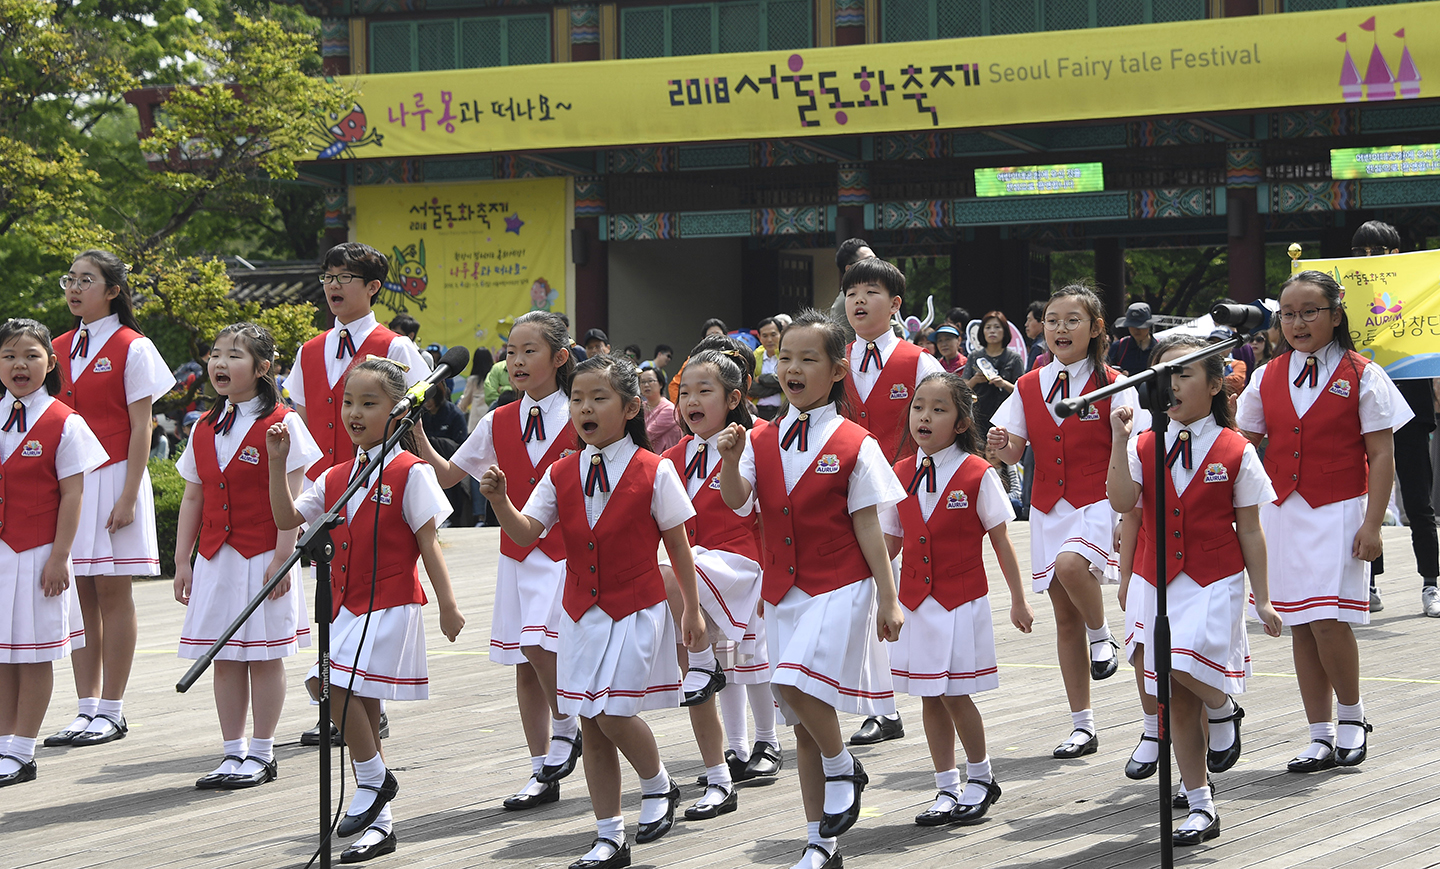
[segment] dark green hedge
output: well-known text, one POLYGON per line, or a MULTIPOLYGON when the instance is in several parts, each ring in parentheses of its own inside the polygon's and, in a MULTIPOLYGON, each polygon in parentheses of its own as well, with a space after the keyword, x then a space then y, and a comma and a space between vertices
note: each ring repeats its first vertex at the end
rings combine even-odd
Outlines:
POLYGON ((174 554, 177 531, 178 515, 186 484, 177 471, 173 461, 166 459, 152 459, 147 463, 154 494, 156 527, 162 576, 174 576, 174 554))

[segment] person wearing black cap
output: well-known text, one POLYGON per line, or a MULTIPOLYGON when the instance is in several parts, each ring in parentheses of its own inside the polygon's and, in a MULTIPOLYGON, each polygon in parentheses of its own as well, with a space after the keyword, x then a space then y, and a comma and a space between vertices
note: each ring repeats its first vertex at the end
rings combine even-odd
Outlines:
POLYGON ((585 333, 583 343, 587 356, 604 355, 609 354, 611 350, 608 337, 602 329, 592 328, 585 333))
POLYGON ((1152 317, 1150 306, 1142 301, 1130 305, 1124 319, 1120 324, 1129 331, 1130 335, 1112 344, 1108 353, 1108 362, 1128 374, 1134 374, 1147 368, 1150 352, 1154 342, 1151 331, 1152 317))

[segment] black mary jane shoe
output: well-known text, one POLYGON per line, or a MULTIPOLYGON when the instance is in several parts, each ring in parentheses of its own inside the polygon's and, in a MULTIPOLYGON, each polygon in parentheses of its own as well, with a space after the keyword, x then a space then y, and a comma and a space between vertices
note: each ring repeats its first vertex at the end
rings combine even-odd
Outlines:
POLYGON ((1224 772, 1232 768, 1238 760, 1241 754, 1240 721, 1244 718, 1245 712, 1236 702, 1233 713, 1220 719, 1212 718, 1208 719, 1211 726, 1219 725, 1233 722, 1234 732, 1234 740, 1231 746, 1222 750, 1210 750, 1207 745, 1206 764, 1209 772, 1216 773, 1224 772))
POLYGON ((42 744, 46 747, 59 747, 71 745, 75 737, 81 734, 94 716, 78 715, 76 721, 83 719, 84 723, 79 729, 73 729, 69 727, 45 738, 42 744))
MULTIPOLYGON (((340 859, 341 864, 359 863, 396 852, 398 840, 393 830, 384 835, 379 842, 369 845, 363 845, 353 844, 341 852, 340 859)), ((382 829, 375 827, 370 827, 378 832, 385 833, 382 829)))
POLYGON ((1295 773, 1310 773, 1332 769, 1337 765, 1334 746, 1328 740, 1320 739, 1311 739, 1312 743, 1321 743, 1331 750, 1323 758, 1296 757, 1287 764, 1287 771, 1295 773))
POLYGON ((663 817, 657 821, 639 824, 636 835, 636 844, 646 844, 660 839, 672 829, 675 811, 680 797, 680 789, 672 783, 672 787, 668 792, 656 794, 642 794, 642 800, 660 799, 667 800, 668 804, 667 809, 663 817))
POLYGON ((959 804, 950 814, 949 822, 954 825, 965 826, 977 824, 982 820, 991 805, 997 802, 1002 793, 1001 788, 993 779, 988 782, 974 782, 985 786, 987 793, 980 804, 959 804))
POLYGON ((709 820, 735 811, 738 806, 738 794, 734 788, 727 789, 719 785, 707 786, 707 795, 711 787, 726 794, 720 803, 701 805, 697 804, 688 808, 684 811, 683 816, 686 820, 709 820))
POLYGON ((904 737, 904 730, 903 723, 899 717, 891 719, 880 716, 871 716, 864 721, 861 726, 849 740, 849 745, 869 745, 904 737))
POLYGON ((122 739, 128 734, 128 727, 123 716, 117 720, 107 715, 99 714, 92 719, 92 724, 96 721, 104 721, 103 729, 96 731, 87 729, 73 738, 69 744, 76 747, 100 745, 122 739))
POLYGON ((359 815, 346 814, 340 821, 336 829, 336 835, 342 838, 346 838, 356 835, 373 825, 383 809, 398 793, 398 782, 391 771, 387 769, 383 782, 380 786, 357 785, 357 789, 369 789, 377 795, 368 810, 359 815))
MULTIPOLYGON (((1146 762, 1141 762, 1134 759, 1134 751, 1124 770, 1125 777, 1134 780, 1144 780, 1154 775, 1158 768, 1158 761, 1146 762)), ((1158 738, 1142 734, 1141 743, 1148 742, 1159 743, 1158 738)))
POLYGON ((274 759, 267 761, 254 757, 247 757, 244 762, 253 761, 262 765, 255 773, 245 774, 238 772, 229 775, 218 787, 222 789, 231 790, 246 789, 256 787, 274 781, 278 778, 278 761, 274 759))
MULTIPOLYGON (((1182 783, 1177 789, 1177 792, 1173 798, 1171 804, 1173 809, 1189 810, 1189 806, 1188 797, 1182 783)), ((1211 789, 1213 795, 1218 793, 1218 786, 1216 781, 1212 777, 1208 781, 1208 785, 1211 789)))
MULTIPOLYGON (((302 746, 320 746, 321 735, 321 727, 318 725, 300 734, 299 741, 302 746)), ((344 740, 337 727, 332 721, 329 725, 331 745, 336 746, 344 746, 344 740)))
POLYGON ((1220 834, 1220 823, 1218 815, 1201 809, 1191 809, 1190 815, 1200 814, 1209 819, 1207 826, 1200 830, 1178 829, 1172 833, 1172 843, 1177 846, 1193 846, 1212 839, 1218 838, 1220 834))
POLYGON ((559 782, 543 782, 544 788, 540 793, 531 795, 520 793, 511 796, 504 800, 502 806, 505 810, 514 811, 526 810, 558 801, 560 796, 559 782))
MULTIPOLYGON (((914 822, 917 826, 926 827, 940 826, 949 822, 952 809, 943 811, 934 810, 933 803, 931 808, 915 816, 914 822)), ((936 796, 937 801, 942 797, 948 797, 958 805, 959 796, 951 791, 939 790, 936 796)))
POLYGON ((709 671, 707 684, 697 691, 685 691, 680 705, 685 708, 702 704, 726 686, 726 677, 723 668, 717 660, 714 671, 709 671))
POLYGON ((569 865, 569 869, 622 869, 631 865, 631 855, 628 842, 620 844, 617 848, 613 840, 602 838, 596 838, 592 843, 592 849, 595 844, 605 843, 616 849, 611 856, 602 860, 596 860, 578 859, 569 865))
POLYGON ((27 761, 12 755, 0 755, 0 759, 8 759, 13 760, 20 764, 20 768, 12 773, 0 775, 0 787, 4 787, 36 780, 37 776, 37 765, 33 760, 27 761))
POLYGON ((843 859, 837 846, 834 852, 829 851, 822 846, 814 843, 809 843, 802 853, 802 859, 806 851, 813 850, 826 858, 819 869, 843 869, 843 859))
MULTIPOLYGON (((220 782, 232 775, 229 773, 213 772, 199 778, 195 783, 196 789, 221 789, 220 782)), ((243 763, 244 759, 238 756, 226 755, 222 761, 232 761, 238 765, 243 763)))
POLYGON ((861 795, 869 780, 859 759, 854 758, 852 774, 825 777, 825 782, 849 781, 854 785, 854 794, 850 806, 840 813, 823 813, 819 827, 819 837, 824 838, 835 838, 845 833, 855 824, 859 817, 861 809, 861 795))
POLYGON ((1365 760, 1368 752, 1368 733, 1373 732, 1373 726, 1366 721, 1341 720, 1337 723, 1341 726, 1353 726, 1360 727, 1367 736, 1363 739, 1360 746, 1352 748, 1336 747, 1332 754, 1336 766, 1347 767, 1357 766, 1365 760))
POLYGON ((745 766, 745 779, 776 776, 783 767, 783 752, 776 747, 762 741, 757 741, 745 766))
POLYGON ((1091 646, 1101 643, 1108 643, 1112 649, 1112 654, 1110 658, 1104 661, 1090 660, 1090 672, 1093 681, 1099 681, 1109 678, 1118 670, 1120 655, 1120 648, 1112 637, 1105 640, 1090 642, 1091 646))
POLYGON ((570 744, 569 755, 563 763, 557 765, 543 764, 540 772, 534 776, 541 783, 557 782, 571 774, 575 769, 580 759, 583 748, 583 735, 577 731, 574 738, 556 735, 551 737, 552 741, 562 741, 570 744))
POLYGON ((1087 735, 1088 739, 1084 743, 1063 742, 1052 751, 1053 757, 1060 759, 1072 759, 1097 753, 1099 744, 1097 735, 1081 728, 1075 728, 1072 733, 1083 733, 1087 735))

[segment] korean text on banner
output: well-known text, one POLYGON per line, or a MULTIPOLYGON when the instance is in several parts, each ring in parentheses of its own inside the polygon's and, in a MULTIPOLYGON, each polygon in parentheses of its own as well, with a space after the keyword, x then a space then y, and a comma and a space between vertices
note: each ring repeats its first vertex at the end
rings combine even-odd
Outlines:
POLYGON ((495 346, 506 329, 501 321, 536 309, 564 312, 566 297, 566 190, 564 178, 430 185, 354 186, 356 240, 374 246, 391 258, 391 270, 375 308, 381 322, 388 320, 387 313, 409 312, 420 324, 420 344, 495 346))
POLYGON ((1382 256, 1302 260, 1293 261, 1292 271, 1315 270, 1331 274, 1341 285, 1351 333, 1358 351, 1383 366, 1392 379, 1414 379, 1440 377, 1440 249, 1382 256))

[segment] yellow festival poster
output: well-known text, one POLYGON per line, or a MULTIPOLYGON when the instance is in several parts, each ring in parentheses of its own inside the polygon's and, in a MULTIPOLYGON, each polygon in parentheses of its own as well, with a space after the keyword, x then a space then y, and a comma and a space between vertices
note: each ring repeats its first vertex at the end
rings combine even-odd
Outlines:
POLYGON ((1440 1, 1363 8, 969 38, 727 54, 367 75, 343 78, 356 92, 353 110, 318 127, 313 160, 388 157, 917 131, 1098 119, 1164 116, 1316 105, 1397 105, 1440 95, 1440 1))
POLYGON ((377 301, 377 317, 383 322, 396 313, 410 313, 420 324, 420 344, 487 346, 498 343, 498 321, 534 310, 564 312, 567 298, 567 211, 565 178, 447 184, 359 186, 353 188, 356 240, 375 247, 390 258, 390 274, 377 301))
POLYGON ((1414 379, 1440 377, 1440 249, 1382 256, 1301 260, 1293 262, 1292 271, 1313 269, 1331 274, 1341 285, 1351 333, 1358 351, 1383 366, 1392 379, 1414 379))

